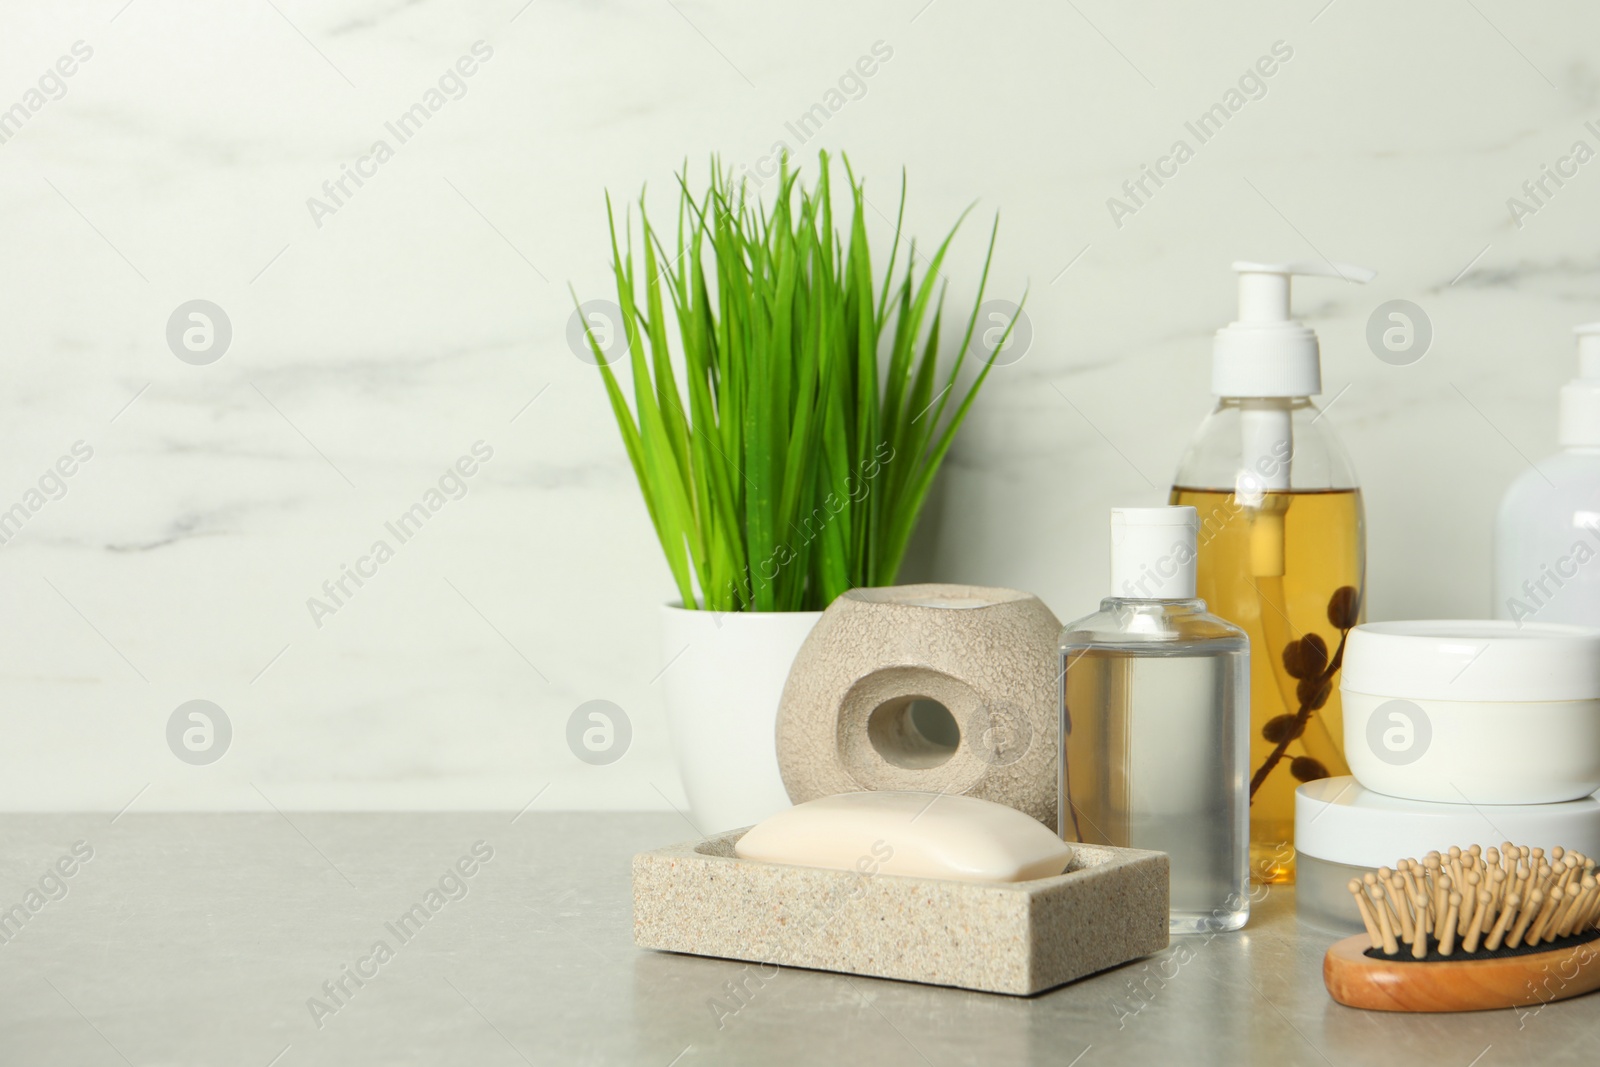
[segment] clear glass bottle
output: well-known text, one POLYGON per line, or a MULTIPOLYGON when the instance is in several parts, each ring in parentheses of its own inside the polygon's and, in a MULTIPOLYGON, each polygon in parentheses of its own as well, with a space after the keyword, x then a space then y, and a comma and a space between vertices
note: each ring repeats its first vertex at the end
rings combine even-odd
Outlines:
POLYGON ((1179 467, 1169 501, 1199 509, 1198 593, 1215 613, 1246 631, 1252 645, 1249 795, 1252 877, 1265 884, 1294 881, 1294 794, 1300 783, 1349 773, 1343 754, 1343 721, 1338 687, 1344 636, 1363 616, 1365 553, 1363 502, 1351 463, 1331 425, 1309 398, 1321 392, 1320 347, 1314 331, 1290 317, 1290 278, 1296 274, 1320 274, 1364 283, 1373 273, 1348 265, 1317 263, 1234 263, 1239 276, 1239 319, 1216 333, 1213 358, 1213 391, 1220 401, 1200 427, 1179 467))
POLYGON ((1238 929, 1248 918, 1248 814, 1249 642, 1243 630, 1213 615, 1194 594, 1197 520, 1193 507, 1112 509, 1112 589, 1122 594, 1102 601, 1099 612, 1065 626, 1060 643, 1060 829, 1066 840, 1165 851, 1171 860, 1170 931, 1188 933, 1238 929))

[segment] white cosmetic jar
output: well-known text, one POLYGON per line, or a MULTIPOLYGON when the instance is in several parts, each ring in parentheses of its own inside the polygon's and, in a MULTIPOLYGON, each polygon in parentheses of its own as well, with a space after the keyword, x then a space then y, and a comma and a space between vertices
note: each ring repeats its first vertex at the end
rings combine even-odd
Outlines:
POLYGON ((1365 623, 1350 631, 1344 653, 1341 684, 1346 759, 1355 778, 1366 788, 1395 797, 1437 803, 1515 805, 1557 803, 1583 798, 1600 789, 1600 629, 1566 625, 1464 620, 1365 623))
POLYGON ((1503 841, 1548 851, 1557 846, 1591 855, 1600 854, 1600 800, 1590 797, 1564 803, 1520 806, 1437 804, 1398 799, 1365 789, 1350 776, 1316 780, 1299 786, 1295 795, 1296 905, 1299 917, 1327 930, 1354 933, 1364 928, 1347 887, 1349 881, 1386 866, 1394 869, 1401 858, 1421 859, 1430 851, 1446 851, 1452 844, 1465 849, 1473 845, 1500 847, 1503 841))

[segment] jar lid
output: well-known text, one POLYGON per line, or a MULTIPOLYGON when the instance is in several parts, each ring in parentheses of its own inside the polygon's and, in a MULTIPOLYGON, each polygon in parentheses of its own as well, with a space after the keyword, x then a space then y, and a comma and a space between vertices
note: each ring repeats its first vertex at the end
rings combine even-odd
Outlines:
POLYGON ((1589 856, 1600 854, 1600 801, 1593 796, 1566 802, 1530 805, 1492 805, 1433 803, 1394 798, 1364 788, 1351 776, 1326 778, 1299 786, 1295 799, 1295 847, 1301 854, 1328 861, 1370 868, 1392 866, 1402 857, 1420 858, 1430 851, 1444 851, 1450 846, 1498 846, 1505 840, 1530 847, 1575 849, 1589 856))
POLYGON ((1361 624, 1349 633, 1342 666, 1341 687, 1352 692, 1382 697, 1455 701, 1525 702, 1600 699, 1600 629, 1560 624, 1480 620, 1420 620, 1361 624))

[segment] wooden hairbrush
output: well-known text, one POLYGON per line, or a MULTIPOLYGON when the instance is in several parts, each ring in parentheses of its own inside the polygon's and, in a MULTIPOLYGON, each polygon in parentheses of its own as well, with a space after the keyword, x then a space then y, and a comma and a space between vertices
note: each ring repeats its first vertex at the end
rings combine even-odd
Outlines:
POLYGON ((1348 884, 1367 931, 1335 943, 1324 956, 1323 977, 1330 995, 1339 1003, 1363 1009, 1414 1012, 1453 1012, 1512 1007, 1574 997, 1600 988, 1600 887, 1595 876, 1596 861, 1573 851, 1519 847, 1506 842, 1499 848, 1433 851, 1421 860, 1406 859, 1348 884))

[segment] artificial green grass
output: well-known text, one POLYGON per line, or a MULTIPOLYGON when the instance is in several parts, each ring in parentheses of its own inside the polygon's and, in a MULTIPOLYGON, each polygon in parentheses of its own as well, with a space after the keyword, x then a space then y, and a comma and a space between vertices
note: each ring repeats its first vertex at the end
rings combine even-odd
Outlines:
POLYGON ((996 220, 960 346, 945 374, 937 369, 946 284, 935 285, 962 214, 917 279, 914 240, 897 275, 905 201, 904 177, 888 264, 879 284, 874 277, 866 230, 863 186, 843 159, 851 211, 842 231, 835 227, 828 154, 820 153, 817 183, 808 189, 785 159, 771 205, 747 196, 713 158, 709 187, 697 198, 681 174, 675 243, 667 247, 639 199, 642 261, 636 265, 630 217, 621 246, 607 194, 614 274, 635 395, 632 408, 591 329, 588 336, 627 451, 684 606, 721 611, 820 610, 848 588, 893 584, 936 473, 1012 328, 1009 323, 964 393, 956 383, 971 344, 994 250, 996 220), (676 325, 677 353, 668 332, 667 302, 676 325))

